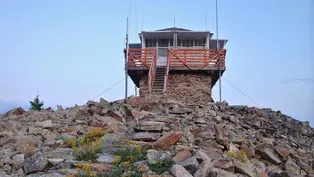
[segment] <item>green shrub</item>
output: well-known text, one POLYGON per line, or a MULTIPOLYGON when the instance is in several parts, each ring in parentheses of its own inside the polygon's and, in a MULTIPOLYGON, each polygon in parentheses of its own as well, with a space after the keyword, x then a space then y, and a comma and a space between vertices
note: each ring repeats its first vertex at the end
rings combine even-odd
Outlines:
POLYGON ((31 105, 31 106, 30 110, 41 111, 42 109, 42 107, 44 104, 43 100, 42 102, 40 102, 39 97, 39 95, 37 94, 33 101, 29 101, 31 105))
POLYGON ((172 166, 174 163, 173 159, 171 158, 167 158, 164 160, 156 162, 158 163, 152 164, 149 165, 152 171, 156 172, 157 174, 161 174, 165 172, 165 171, 169 171, 172 166))

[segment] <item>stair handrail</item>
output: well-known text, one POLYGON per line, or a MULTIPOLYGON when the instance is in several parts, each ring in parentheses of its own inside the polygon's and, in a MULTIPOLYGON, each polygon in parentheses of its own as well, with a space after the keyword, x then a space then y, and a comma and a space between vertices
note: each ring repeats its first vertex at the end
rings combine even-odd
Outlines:
POLYGON ((169 67, 170 65, 170 56, 169 58, 170 54, 169 56, 170 50, 169 48, 168 51, 167 61, 165 75, 164 83, 163 94, 166 95, 167 88, 168 82, 169 67))
POLYGON ((152 62, 150 66, 148 77, 148 90, 150 94, 152 90, 153 81, 155 76, 156 60, 157 60, 156 55, 156 49, 153 50, 155 51, 154 54, 152 62))

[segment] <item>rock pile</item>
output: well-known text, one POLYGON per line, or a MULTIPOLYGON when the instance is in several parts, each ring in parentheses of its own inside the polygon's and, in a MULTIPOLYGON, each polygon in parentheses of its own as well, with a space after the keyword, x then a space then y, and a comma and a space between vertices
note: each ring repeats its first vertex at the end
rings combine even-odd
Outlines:
POLYGON ((172 102, 144 102, 137 104, 110 103, 102 99, 98 102, 89 101, 86 105, 63 109, 60 105, 56 111, 49 109, 41 111, 25 111, 19 108, 9 111, 0 121, 0 176, 27 177, 46 176, 44 177, 65 176, 128 176, 159 177, 190 177, 247 176, 251 177, 314 176, 314 129, 309 126, 308 122, 302 122, 270 109, 258 109, 254 107, 240 106, 230 106, 226 102, 201 105, 184 105, 172 102), (92 145, 97 156, 87 155, 91 160, 84 160, 83 155, 77 156, 77 152, 81 152, 73 144, 69 146, 69 140, 77 140, 82 141, 82 148, 88 146, 90 139, 101 143, 92 145), (85 138, 91 131, 95 131, 84 145, 85 138), (133 151, 122 150, 131 147, 137 148, 133 151), (96 134, 95 130, 100 130, 105 133, 96 134), (117 169, 123 170, 123 174, 117 173, 117 169), (126 158, 130 158, 129 161, 122 162, 126 158))

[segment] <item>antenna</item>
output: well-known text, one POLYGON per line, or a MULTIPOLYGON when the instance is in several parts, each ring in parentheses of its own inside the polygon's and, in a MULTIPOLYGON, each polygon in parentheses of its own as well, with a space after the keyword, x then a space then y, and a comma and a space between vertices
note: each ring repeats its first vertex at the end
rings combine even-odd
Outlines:
POLYGON ((219 75, 219 94, 220 102, 222 101, 221 98, 221 68, 220 53, 220 48, 218 38, 218 4, 217 0, 216 1, 216 24, 217 40, 217 47, 218 59, 219 75))
POLYGON ((127 68, 128 64, 129 46, 128 36, 129 32, 130 16, 130 10, 131 4, 131 0, 129 0, 129 11, 127 19, 126 34, 126 44, 125 59, 125 98, 124 102, 126 103, 127 102, 128 88, 128 75, 127 68))
POLYGON ((143 32, 144 22, 144 17, 142 15, 142 30, 143 32))
POLYGON ((174 29, 175 27, 175 16, 174 18, 174 29))
POLYGON ((135 42, 137 38, 136 39, 137 33, 137 6, 135 6, 135 18, 134 16, 135 20, 135 42))
POLYGON ((128 50, 129 45, 128 44, 128 25, 129 19, 127 16, 126 27, 126 39, 125 37, 126 42, 125 40, 126 44, 125 42, 126 47, 124 52, 125 58, 125 98, 124 102, 126 103, 127 102, 128 88, 128 73, 127 75, 128 71, 127 73, 128 59, 128 52, 129 48, 128 50))
POLYGON ((205 31, 207 31, 207 12, 205 12, 205 31))
MULTIPOLYGON (((135 6, 135 42, 137 38, 137 6, 135 6)), ((135 97, 137 97, 137 87, 135 83, 134 86, 135 91, 134 89, 135 93, 135 97)))

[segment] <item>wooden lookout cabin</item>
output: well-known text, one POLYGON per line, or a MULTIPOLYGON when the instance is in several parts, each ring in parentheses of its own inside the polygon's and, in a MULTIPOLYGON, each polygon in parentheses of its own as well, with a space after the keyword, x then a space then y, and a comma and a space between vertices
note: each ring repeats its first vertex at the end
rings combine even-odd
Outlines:
POLYGON ((140 39, 140 43, 130 43, 128 47, 125 51, 127 57, 126 65, 128 74, 139 89, 139 93, 142 98, 147 94, 157 94, 164 95, 168 98, 182 101, 186 103, 201 102, 209 102, 213 101, 211 97, 211 90, 219 78, 219 70, 218 53, 220 56, 220 63, 221 75, 226 70, 225 64, 226 50, 224 47, 228 40, 218 40, 219 46, 219 50, 217 50, 217 40, 212 39, 213 34, 209 31, 195 31, 179 28, 168 28, 154 31, 142 31, 139 35, 140 39))

